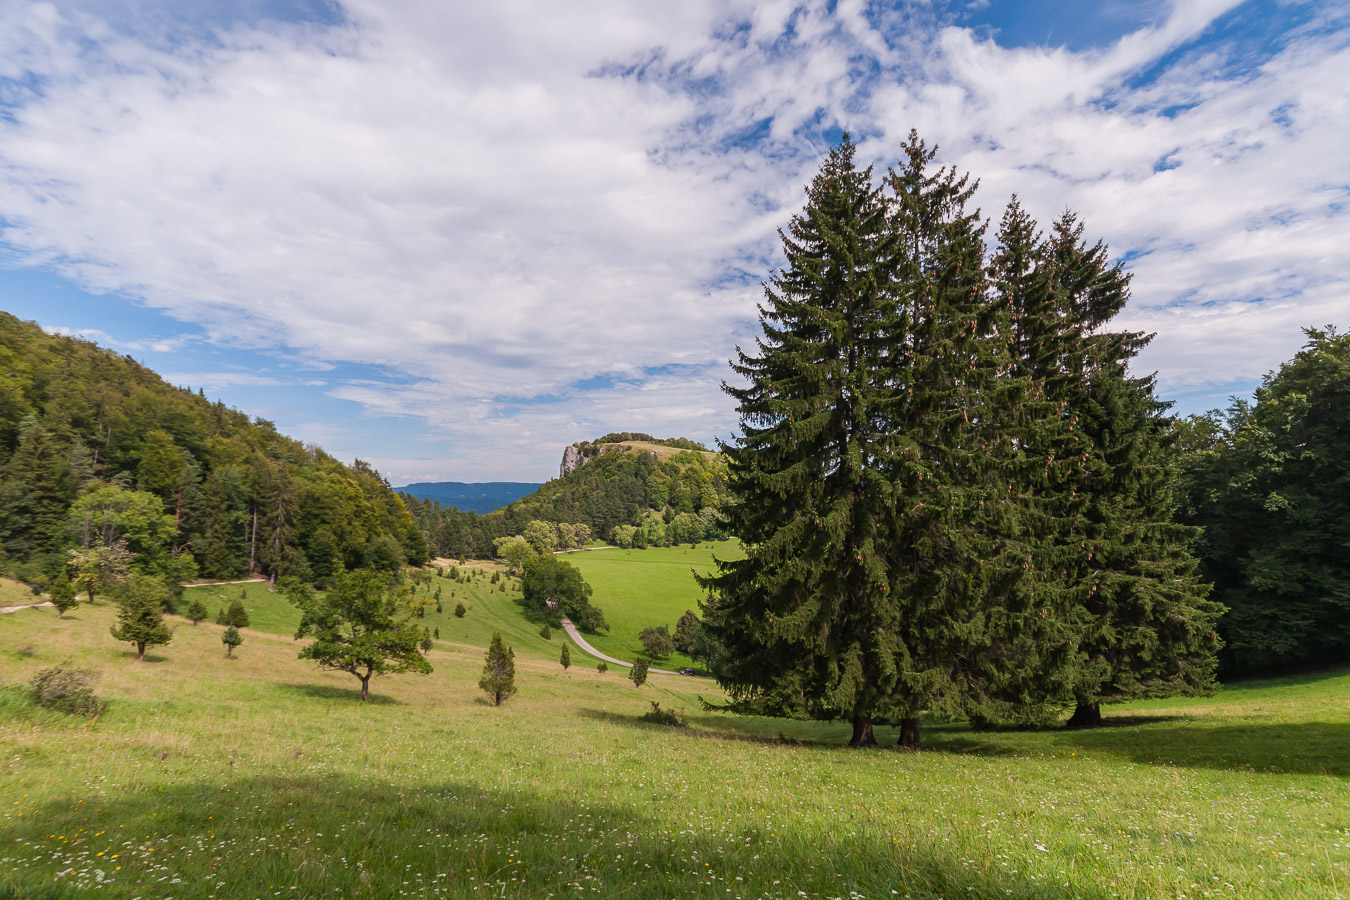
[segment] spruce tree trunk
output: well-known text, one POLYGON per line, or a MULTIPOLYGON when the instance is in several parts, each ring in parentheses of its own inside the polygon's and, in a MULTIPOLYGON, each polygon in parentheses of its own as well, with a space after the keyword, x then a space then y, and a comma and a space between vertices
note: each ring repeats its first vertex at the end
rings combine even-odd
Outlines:
POLYGON ((138 661, 143 661, 145 653, 146 645, 144 642, 137 642, 138 656, 138 661))
POLYGON ((900 727, 900 734, 897 746, 900 750, 915 751, 920 750, 920 729, 919 718, 901 718, 900 727))
POLYGON ((852 719, 853 731, 852 736, 847 745, 853 747, 867 747, 878 746, 875 738, 872 720, 867 716, 857 715, 852 719))
POLYGON ((233 646, 228 644, 227 645, 227 658, 232 658, 232 654, 233 646))
POLYGON ((1099 702, 1079 701, 1072 716, 1067 723, 1066 727, 1075 728, 1090 728, 1101 727, 1103 723, 1099 702))

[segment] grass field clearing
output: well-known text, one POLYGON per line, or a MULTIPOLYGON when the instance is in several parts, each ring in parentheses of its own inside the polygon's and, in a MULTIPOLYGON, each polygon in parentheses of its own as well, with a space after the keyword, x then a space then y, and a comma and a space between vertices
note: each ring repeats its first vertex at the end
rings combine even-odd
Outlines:
POLYGON ((291 636, 249 629, 235 660, 225 660, 218 626, 181 624, 169 646, 151 649, 145 664, 107 634, 114 612, 106 601, 58 620, 51 609, 26 610, 0 618, 0 897, 422 897, 985 898, 1335 897, 1350 884, 1350 673, 1237 685, 1213 698, 1145 703, 1109 711, 1123 725, 1092 732, 973 733, 961 725, 927 726, 923 754, 848 750, 846 725, 739 718, 699 712, 694 694, 711 690, 707 680, 656 675, 639 691, 621 676, 578 664, 565 674, 556 662, 557 639, 517 649, 519 695, 498 710, 475 689, 483 651, 442 641, 430 676, 376 679, 370 704, 358 703, 356 679, 299 661, 291 636), (65 660, 99 670, 110 713, 93 724, 34 708, 21 687, 35 670, 65 660), (689 729, 658 728, 638 720, 652 699, 690 712, 689 729))
MULTIPOLYGON (((708 572, 713 569, 713 558, 740 559, 739 541, 703 542, 695 548, 687 546, 633 550, 614 549, 568 554, 565 559, 578 567, 594 591, 591 602, 603 609, 611 631, 585 637, 599 650, 620 659, 631 660, 644 652, 638 636, 643 628, 665 624, 674 633, 676 621, 689 608, 698 613, 703 594, 694 579, 693 571, 708 572)), ((661 668, 677 669, 695 664, 685 656, 677 653, 659 662, 661 668)))

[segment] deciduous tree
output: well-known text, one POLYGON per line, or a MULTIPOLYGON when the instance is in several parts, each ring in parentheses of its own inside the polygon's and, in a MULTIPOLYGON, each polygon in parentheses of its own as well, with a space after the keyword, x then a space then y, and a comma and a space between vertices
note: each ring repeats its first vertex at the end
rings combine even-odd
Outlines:
POLYGON ((320 596, 294 579, 287 579, 282 590, 303 615, 295 637, 313 637, 313 641, 302 649, 300 657, 314 660, 321 668, 347 672, 357 677, 361 684, 361 700, 368 700, 370 678, 379 675, 407 673, 428 674, 433 669, 419 650, 423 630, 414 623, 416 602, 408 589, 392 589, 388 574, 364 569, 338 574, 327 592, 320 596))

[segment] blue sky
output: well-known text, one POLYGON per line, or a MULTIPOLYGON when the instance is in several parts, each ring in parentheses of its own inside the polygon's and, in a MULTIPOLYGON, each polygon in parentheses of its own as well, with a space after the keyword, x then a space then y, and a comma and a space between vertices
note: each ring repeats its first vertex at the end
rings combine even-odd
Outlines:
POLYGON ((0 3, 0 308, 53 330, 86 335, 343 457, 371 459, 395 484, 424 480, 542 480, 553 475, 564 444, 619 429, 708 439, 734 430, 734 409, 719 387, 735 344, 753 341, 759 282, 780 261, 774 232, 793 213, 822 154, 843 128, 860 137, 861 152, 884 168, 911 127, 940 148, 940 160, 980 177, 979 205, 994 220, 1014 191, 1042 222, 1071 207, 1133 272, 1133 298, 1120 324, 1158 333, 1138 368, 1157 372, 1161 394, 1189 413, 1223 405, 1299 349, 1303 325, 1350 324, 1344 245, 1350 224, 1350 14, 1343 3, 1213 0, 1185 2, 753 2, 444 4, 418 0, 0 3))

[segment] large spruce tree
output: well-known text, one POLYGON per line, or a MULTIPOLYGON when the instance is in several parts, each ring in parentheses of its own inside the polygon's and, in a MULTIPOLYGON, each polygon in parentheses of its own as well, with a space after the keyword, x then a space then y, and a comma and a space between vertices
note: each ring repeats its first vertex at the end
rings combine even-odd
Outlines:
POLYGON ((1188 547, 1195 533, 1172 523, 1171 485, 1173 476, 1166 405, 1154 398, 1152 377, 1133 377, 1127 365, 1152 336, 1107 327, 1128 301, 1128 276, 1110 260, 1104 244, 1087 245, 1075 215, 1066 212, 1044 238, 1015 199, 1004 215, 990 269, 998 300, 1009 312, 1015 352, 1014 371, 1027 378, 1048 405, 1050 413, 1025 420, 1017 430, 1018 441, 1044 466, 1024 468, 1024 484, 1036 494, 1037 553, 1051 608, 1074 636, 1078 657, 1072 688, 1076 725, 1100 724, 1100 701, 1206 691, 1212 687, 1216 641, 1214 624, 1222 608, 1207 600, 1208 587, 1200 583, 1188 547))
POLYGON ((1041 389, 1012 366, 1010 312, 989 290, 984 265, 983 225, 968 205, 976 186, 953 170, 933 167, 935 153, 911 132, 898 167, 890 173, 891 230, 898 236, 902 260, 896 285, 899 330, 892 337, 893 354, 882 373, 901 389, 887 410, 885 426, 903 442, 887 471, 894 489, 890 580, 901 649, 888 713, 901 724, 900 746, 913 750, 919 747, 918 716, 924 711, 981 718, 1003 717, 1012 709, 1042 705, 1063 692, 1072 668, 1072 641, 1060 616, 1051 615, 1058 602, 1042 573, 1038 537, 1052 511, 1039 504, 1029 472, 1039 471, 1039 462, 1017 438, 1050 412, 1041 389))
POLYGON ((746 383, 725 388, 738 403, 742 435, 726 447, 731 501, 723 512, 745 549, 745 559, 720 563, 718 573, 703 582, 714 594, 706 625, 726 648, 718 675, 736 708, 774 714, 849 719, 853 724, 852 745, 874 744, 872 719, 895 685, 898 623, 888 584, 892 486, 885 467, 896 452, 897 436, 885 424, 895 385, 877 374, 886 364, 896 330, 891 288, 897 257, 881 192, 872 182, 872 171, 855 166, 853 145, 845 135, 808 188, 806 206, 780 234, 788 266, 766 285, 761 314, 763 333, 754 352, 739 351, 732 368, 746 383))
POLYGON ((1153 399, 1151 379, 1132 378, 1125 367, 1147 338, 1104 328, 1125 302, 1127 281, 1100 245, 1088 248, 1072 215, 1059 221, 1047 241, 1015 203, 1004 217, 996 253, 986 261, 983 223, 969 205, 975 186, 964 176, 933 165, 935 154, 913 132, 879 190, 845 138, 808 188, 807 204, 781 235, 787 266, 766 287, 757 353, 739 352, 733 368, 746 384, 728 387, 741 413, 741 438, 725 449, 730 473, 726 519, 745 544, 746 559, 722 564, 707 585, 706 627, 724 648, 716 669, 734 709, 779 715, 850 719, 853 745, 873 743, 874 721, 898 723, 901 747, 919 747, 918 717, 925 712, 984 720, 1041 717, 1075 699, 1094 712, 1100 699, 1205 689, 1212 677, 1214 605, 1207 603, 1185 548, 1191 534, 1170 524, 1164 406, 1153 399))

